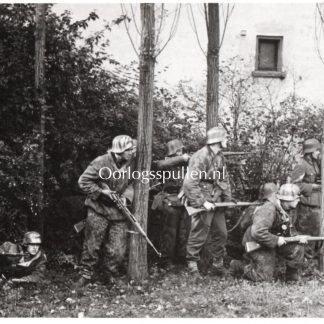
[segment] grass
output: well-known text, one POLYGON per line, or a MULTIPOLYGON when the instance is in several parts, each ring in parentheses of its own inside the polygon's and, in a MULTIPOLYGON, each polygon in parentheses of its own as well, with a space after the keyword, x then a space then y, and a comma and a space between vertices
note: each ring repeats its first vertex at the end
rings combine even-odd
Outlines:
POLYGON ((300 317, 324 317, 324 291, 323 287, 324 283, 320 276, 304 276, 302 281, 297 284, 286 284, 281 282, 254 284, 247 281, 228 278, 227 280, 207 275, 201 280, 194 280, 183 268, 179 267, 168 272, 153 265, 150 270, 150 277, 140 285, 125 278, 119 278, 115 285, 105 285, 99 282, 88 286, 80 292, 73 291, 72 284, 77 277, 77 273, 72 269, 52 269, 48 271, 49 283, 40 287, 19 287, 2 289, 0 298, 1 308, 0 317, 137 317, 300 317))

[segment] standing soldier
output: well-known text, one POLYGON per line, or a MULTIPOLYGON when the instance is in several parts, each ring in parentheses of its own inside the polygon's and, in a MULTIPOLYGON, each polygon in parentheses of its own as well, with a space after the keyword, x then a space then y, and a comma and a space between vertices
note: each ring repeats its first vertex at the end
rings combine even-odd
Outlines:
POLYGON ((214 203, 223 201, 228 202, 237 202, 232 197, 227 173, 225 159, 221 149, 227 147, 227 139, 225 130, 221 127, 214 127, 207 132, 207 141, 205 146, 194 154, 190 159, 188 172, 185 178, 183 186, 184 193, 188 200, 189 205, 196 208, 204 207, 206 210, 192 216, 190 233, 188 238, 187 251, 188 268, 191 273, 199 274, 197 264, 200 259, 200 252, 205 244, 208 250, 213 257, 212 270, 215 274, 222 275, 226 272, 223 261, 225 253, 225 246, 227 239, 227 231, 224 212, 224 209, 220 208, 214 209, 214 203))
MULTIPOLYGON (((320 235, 321 217, 320 209, 321 197, 321 186, 320 181, 321 177, 320 160, 320 144, 318 140, 314 139, 309 139, 304 141, 303 146, 303 156, 292 172, 291 177, 291 181, 299 186, 302 195, 301 198, 300 203, 297 207, 295 225, 297 231, 302 234, 316 236, 320 235)), ((310 252, 311 256, 313 254, 311 250, 310 252)))
POLYGON ((294 243, 286 244, 285 237, 290 235, 290 221, 287 212, 295 208, 300 200, 299 195, 300 191, 298 186, 294 184, 285 184, 281 186, 277 195, 268 196, 267 200, 262 206, 258 206, 252 216, 252 223, 245 232, 242 242, 244 246, 249 242, 255 242, 261 245, 259 249, 246 254, 250 261, 249 265, 245 265, 242 261, 236 260, 232 260, 230 266, 230 272, 235 276, 243 275, 243 278, 256 282, 265 281, 272 281, 275 268, 277 254, 281 256, 286 262, 286 281, 299 281, 299 270, 302 264, 304 256, 304 246, 294 243))
POLYGON ((85 203, 87 207, 87 218, 85 228, 85 236, 82 255, 80 261, 81 277, 76 284, 77 289, 89 283, 93 277, 94 267, 99 262, 99 255, 102 245, 108 262, 103 265, 107 268, 110 275, 110 280, 118 273, 118 269, 122 264, 124 260, 127 248, 127 238, 128 222, 125 217, 117 208, 114 204, 111 198, 111 193, 124 194, 130 182, 130 172, 132 172, 134 155, 132 138, 126 135, 119 135, 112 140, 112 148, 104 155, 98 157, 93 161, 79 178, 79 186, 87 195, 85 203))
POLYGON ((185 261, 186 251, 186 246, 189 226, 188 221, 189 216, 188 216, 185 208, 181 203, 178 197, 183 182, 182 175, 182 169, 187 167, 190 156, 183 153, 183 143, 179 140, 175 139, 167 143, 167 155, 165 159, 157 162, 157 168, 164 172, 170 172, 171 177, 165 181, 162 192, 157 195, 151 209, 156 209, 160 210, 162 219, 161 238, 161 250, 162 254, 165 258, 164 260, 167 267, 172 265, 176 261, 185 261))

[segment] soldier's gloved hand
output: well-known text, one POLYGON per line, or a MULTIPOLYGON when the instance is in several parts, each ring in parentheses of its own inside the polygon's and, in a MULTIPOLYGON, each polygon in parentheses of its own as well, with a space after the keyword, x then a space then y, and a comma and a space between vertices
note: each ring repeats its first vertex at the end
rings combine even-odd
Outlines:
POLYGON ((285 237, 279 236, 278 239, 277 246, 280 247, 286 244, 287 243, 285 239, 283 238, 285 237))
POLYGON ((182 155, 183 158, 185 162, 189 161, 190 157, 190 155, 186 153, 182 155))
POLYGON ((228 199, 228 202, 232 202, 236 204, 237 204, 238 201, 234 198, 232 197, 228 199))
POLYGON ((116 192, 109 189, 103 189, 101 193, 107 197, 113 200, 114 199, 113 195, 117 193, 116 192))
POLYGON ((299 242, 297 243, 302 244, 308 244, 307 237, 305 236, 301 236, 299 242))
POLYGON ((206 200, 204 204, 203 205, 203 207, 208 211, 210 211, 214 209, 215 207, 215 205, 214 204, 207 201, 206 200))

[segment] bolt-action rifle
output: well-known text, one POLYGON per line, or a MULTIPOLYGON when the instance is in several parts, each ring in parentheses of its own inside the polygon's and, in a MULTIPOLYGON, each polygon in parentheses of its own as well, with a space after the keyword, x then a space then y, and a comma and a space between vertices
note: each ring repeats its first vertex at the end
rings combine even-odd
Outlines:
MULTIPOLYGON (((324 237, 318 237, 306 235, 296 235, 298 236, 288 237, 284 237, 285 241, 288 243, 297 243, 302 241, 303 243, 305 242, 307 243, 311 241, 324 241, 324 237)), ((246 242, 245 249, 247 253, 248 253, 261 249, 262 247, 259 243, 252 241, 250 242, 246 242)))
POLYGON ((147 242, 153 249, 160 258, 162 255, 156 248, 149 238, 148 237, 146 233, 141 226, 135 217, 129 210, 125 205, 123 201, 119 196, 118 194, 112 193, 111 192, 111 197, 117 208, 121 211, 124 216, 126 216, 136 229, 144 238, 147 242))
MULTIPOLYGON (((261 203, 255 202, 218 202, 214 203, 214 208, 227 207, 233 207, 252 206, 256 206, 261 205, 261 203)), ((195 208, 186 204, 185 203, 185 207, 187 211, 189 216, 191 216, 203 211, 207 211, 206 210, 204 207, 200 208, 195 208)))
POLYGON ((226 156, 245 155, 249 155, 256 154, 256 152, 247 152, 241 151, 235 152, 234 150, 233 152, 229 151, 222 151, 223 155, 226 156))
MULTIPOLYGON (((144 237, 147 242, 153 249, 160 258, 162 255, 156 248, 147 235, 135 217, 129 210, 126 206, 124 201, 123 200, 118 194, 111 192, 111 199, 115 205, 122 213, 133 225, 140 234, 144 237)), ((85 226, 86 220, 82 220, 74 225, 74 228, 77 233, 81 232, 84 228, 85 226)), ((109 187, 104 184, 104 185, 107 189, 109 187)))

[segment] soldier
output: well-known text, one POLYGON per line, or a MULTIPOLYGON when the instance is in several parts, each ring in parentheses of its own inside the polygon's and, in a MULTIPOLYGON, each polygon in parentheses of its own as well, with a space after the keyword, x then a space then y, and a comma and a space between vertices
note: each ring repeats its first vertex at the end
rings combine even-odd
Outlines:
MULTIPOLYGON (((276 194, 278 190, 277 185, 274 183, 266 183, 261 186, 258 200, 257 202, 263 203, 267 201, 270 197, 276 194)), ((252 223, 252 217, 255 211, 258 206, 254 205, 255 206, 250 206, 243 211, 242 218, 240 222, 241 233, 245 233, 247 229, 252 223)))
POLYGON ((169 171, 171 175, 175 175, 165 181, 162 192, 157 195, 152 205, 152 210, 156 209, 160 210, 162 220, 161 237, 161 250, 166 267, 169 267, 177 261, 185 261, 186 251, 186 246, 189 229, 189 217, 184 206, 181 203, 178 196, 182 186, 183 180, 180 175, 182 175, 182 169, 187 167, 190 156, 183 153, 183 143, 179 140, 172 140, 167 143, 167 155, 165 159, 157 162, 157 168, 162 171, 169 171))
POLYGON ((46 269, 46 256, 44 252, 41 248, 41 235, 37 232, 32 231, 24 234, 22 245, 9 242, 3 243, 0 247, 0 254, 1 258, 0 271, 2 278, 5 278, 14 283, 40 283, 44 280, 44 276, 46 269))
MULTIPOLYGON (((304 141, 303 146, 303 157, 292 171, 291 178, 292 183, 296 183, 299 187, 302 195, 301 198, 300 203, 297 207, 295 225, 297 231, 302 234, 316 236, 320 235, 321 219, 320 207, 321 199, 321 186, 320 181, 321 177, 320 166, 320 143, 315 139, 309 139, 304 141)), ((309 254, 313 254, 311 250, 309 254)))
POLYGON ((183 184, 183 190, 188 202, 192 207, 199 208, 203 207, 207 210, 192 216, 190 233, 188 238, 187 249, 188 270, 194 274, 199 274, 198 267, 198 262, 200 259, 200 253, 204 245, 211 254, 213 259, 212 264, 212 271, 216 274, 223 275, 226 271, 223 263, 223 259, 225 254, 225 246, 227 239, 227 232, 224 211, 221 207, 214 210, 214 203, 223 201, 228 202, 237 202, 232 197, 226 167, 225 159, 221 148, 226 148, 227 144, 226 131, 221 127, 214 127, 207 132, 207 138, 206 145, 192 156, 189 163, 189 168, 183 184))
POLYGON ((87 218, 85 226, 85 235, 83 249, 80 262, 81 276, 76 285, 77 289, 89 283, 93 277, 94 267, 99 262, 99 254, 102 246, 104 251, 104 265, 107 269, 109 274, 108 280, 113 281, 113 276, 118 275, 118 270, 122 265, 124 261, 127 248, 127 238, 128 222, 125 217, 116 207, 111 199, 111 193, 115 192, 121 195, 129 189, 130 179, 130 174, 133 169, 134 154, 132 138, 126 135, 121 135, 114 138, 112 142, 112 148, 108 150, 106 154, 98 157, 93 161, 79 178, 79 186, 87 195, 85 203, 87 207, 87 218))
POLYGON ((246 254, 250 261, 249 265, 245 265, 242 261, 236 260, 232 260, 230 264, 230 271, 235 277, 243 274, 243 278, 256 282, 263 281, 272 281, 275 268, 276 254, 280 255, 286 262, 286 281, 299 281, 299 269, 302 265, 304 254, 304 246, 294 243, 286 244, 285 236, 289 236, 290 223, 288 214, 286 212, 295 208, 300 200, 299 196, 300 191, 297 185, 293 184, 285 184, 280 187, 278 194, 269 196, 265 204, 257 207, 252 217, 252 223, 247 229, 244 235, 243 242, 244 247, 247 242, 255 242, 260 244, 261 248, 246 254))

